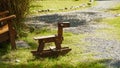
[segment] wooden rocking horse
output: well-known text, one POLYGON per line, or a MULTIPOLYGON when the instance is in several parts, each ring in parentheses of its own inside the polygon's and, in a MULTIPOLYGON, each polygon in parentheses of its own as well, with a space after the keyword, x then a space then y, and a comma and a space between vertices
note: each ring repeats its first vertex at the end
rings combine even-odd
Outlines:
POLYGON ((64 55, 70 51, 72 50, 68 47, 61 47, 61 46, 63 39, 63 28, 71 26, 70 25, 70 23, 66 22, 62 22, 64 23, 58 23, 58 34, 56 35, 47 36, 39 37, 34 37, 35 40, 38 40, 39 46, 37 50, 38 51, 32 51, 33 55, 39 56, 42 57, 46 57, 55 56, 56 57, 60 55, 64 55), (54 42, 55 43, 55 47, 54 48, 52 47, 51 46, 49 50, 43 50, 45 46, 45 43, 49 43, 50 42, 54 42))
POLYGON ((16 33, 12 25, 12 21, 10 21, 14 18, 16 18, 16 16, 14 15, 7 16, 7 14, 10 12, 8 11, 3 11, 5 12, 0 12, 0 43, 4 42, 5 41, 9 41, 11 44, 11 49, 16 49, 15 39, 16 33))

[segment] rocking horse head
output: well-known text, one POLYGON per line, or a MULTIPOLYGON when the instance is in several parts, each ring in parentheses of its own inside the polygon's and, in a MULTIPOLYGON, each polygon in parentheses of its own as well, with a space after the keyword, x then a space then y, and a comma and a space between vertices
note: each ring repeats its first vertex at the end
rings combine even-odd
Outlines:
POLYGON ((70 27, 70 23, 68 22, 58 22, 58 28, 63 28, 70 27))

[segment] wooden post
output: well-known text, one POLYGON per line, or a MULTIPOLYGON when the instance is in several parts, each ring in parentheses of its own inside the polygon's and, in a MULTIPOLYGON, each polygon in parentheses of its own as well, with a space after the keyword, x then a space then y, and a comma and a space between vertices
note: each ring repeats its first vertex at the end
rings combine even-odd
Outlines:
POLYGON ((61 23, 58 23, 58 37, 62 37, 63 35, 63 27, 61 23))
MULTIPOLYGON (((8 24, 9 34, 11 46, 11 47, 14 51, 16 49, 16 45, 15 41, 16 33, 13 27, 12 28, 13 25, 12 20, 10 20, 6 22, 8 22, 8 24)), ((13 18, 17 18, 16 17, 14 14, 12 17, 11 15, 11 19, 13 16, 13 18)))

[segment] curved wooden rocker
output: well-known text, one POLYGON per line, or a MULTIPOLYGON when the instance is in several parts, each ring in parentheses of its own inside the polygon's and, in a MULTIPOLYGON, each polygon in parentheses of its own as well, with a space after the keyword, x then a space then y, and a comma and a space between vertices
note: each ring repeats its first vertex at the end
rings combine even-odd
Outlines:
POLYGON ((14 15, 6 16, 8 12, 9 14, 9 11, 3 11, 5 12, 0 12, 0 17, 1 15, 0 22, 0 43, 3 43, 5 41, 9 41, 11 44, 11 49, 16 49, 15 39, 16 35, 16 32, 13 26, 12 25, 12 19, 17 17, 14 15))
POLYGON ((68 47, 61 47, 61 46, 63 39, 63 28, 71 26, 70 25, 70 23, 66 22, 61 22, 63 23, 58 23, 58 34, 57 35, 53 35, 40 37, 34 37, 35 40, 38 40, 39 46, 37 50, 38 51, 32 51, 33 55, 43 57, 56 57, 60 55, 64 55, 70 51, 72 50, 68 47), (50 49, 48 50, 43 50, 45 46, 45 43, 49 43, 50 42, 54 42, 55 43, 55 47, 50 47, 50 49))

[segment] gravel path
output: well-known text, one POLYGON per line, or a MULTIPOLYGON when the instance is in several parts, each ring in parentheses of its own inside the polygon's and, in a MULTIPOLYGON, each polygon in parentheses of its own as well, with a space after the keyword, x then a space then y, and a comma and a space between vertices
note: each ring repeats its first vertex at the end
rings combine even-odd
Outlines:
MULTIPOLYGON (((118 0, 108 0, 106 1, 101 0, 97 1, 97 3, 98 5, 85 10, 80 11, 76 11, 60 13, 45 15, 38 16, 34 16, 29 19, 29 23, 37 23, 35 24, 39 23, 40 25, 43 24, 55 24, 59 21, 66 21, 70 22, 71 26, 71 28, 65 30, 68 31, 78 34, 82 33, 87 34, 89 35, 87 37, 82 40, 87 43, 92 43, 90 44, 86 47, 86 51, 84 52, 88 53, 92 52, 93 53, 98 53, 94 55, 95 58, 104 59, 111 59, 107 64, 109 65, 108 68, 120 68, 120 41, 117 40, 113 38, 114 39, 109 39, 107 38, 112 38, 113 35, 111 35, 103 31, 104 32, 96 32, 97 29, 110 29, 114 27, 108 25, 97 23, 93 20, 103 19, 102 18, 114 17, 117 15, 105 12, 107 10, 113 7, 114 7, 115 4, 120 3, 120 1, 118 0)), ((37 25, 36 26, 37 28, 37 25)))
POLYGON ((120 0, 102 0, 104 1, 100 0, 102 1, 97 1, 97 3, 98 5, 88 9, 90 9, 91 10, 100 11, 103 10, 101 11, 105 10, 104 11, 108 9, 112 8, 118 3, 119 3, 120 0))

